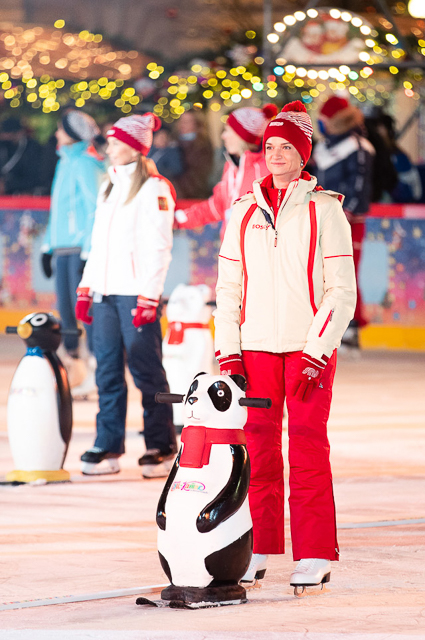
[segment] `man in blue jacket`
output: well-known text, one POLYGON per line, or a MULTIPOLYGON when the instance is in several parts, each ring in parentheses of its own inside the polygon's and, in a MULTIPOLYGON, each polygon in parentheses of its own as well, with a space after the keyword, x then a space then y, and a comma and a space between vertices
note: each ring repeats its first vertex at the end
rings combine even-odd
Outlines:
MULTIPOLYGON (((46 277, 52 277, 52 260, 54 256, 55 280, 58 308, 64 329, 76 329, 77 325, 74 310, 77 297, 76 292, 89 251, 98 191, 105 171, 104 162, 92 145, 93 141, 101 133, 92 117, 78 110, 71 109, 67 111, 58 125, 56 134, 59 158, 52 186, 50 215, 42 247, 42 266, 46 277)), ((79 341, 77 336, 64 336, 64 346, 69 356, 74 359, 79 359, 79 341)), ((89 349, 91 341, 90 328, 87 332, 89 349)))
MULTIPOLYGON (((343 206, 352 231, 353 255, 357 279, 361 257, 362 244, 365 233, 365 218, 369 210, 372 191, 372 173, 375 150, 372 144, 363 136, 364 120, 362 112, 342 97, 332 96, 323 105, 319 113, 319 128, 323 138, 315 147, 313 157, 318 183, 326 190, 332 190, 345 195, 343 206)), ((362 297, 357 287, 357 303, 354 316, 342 340, 342 344, 355 350, 359 348, 358 329, 368 323, 363 312, 362 297)))

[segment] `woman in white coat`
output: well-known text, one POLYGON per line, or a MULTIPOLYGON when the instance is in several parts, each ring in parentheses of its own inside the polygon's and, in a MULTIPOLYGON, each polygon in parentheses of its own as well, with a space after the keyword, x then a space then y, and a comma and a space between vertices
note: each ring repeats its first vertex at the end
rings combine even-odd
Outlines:
POLYGON ((98 200, 92 237, 92 246, 77 293, 76 317, 87 324, 93 323, 93 345, 97 364, 96 379, 99 395, 99 412, 97 416, 97 433, 94 446, 82 455, 82 471, 86 474, 115 473, 119 471, 118 458, 124 451, 127 393, 125 376, 126 361, 136 385, 142 393, 145 440, 147 451, 139 460, 144 477, 157 477, 167 475, 173 461, 176 445, 171 406, 155 404, 155 392, 168 392, 168 385, 162 363, 162 340, 158 309, 166 275, 171 258, 173 216, 175 203, 170 182, 158 175, 151 175, 146 157, 152 143, 152 133, 161 123, 155 115, 149 114, 120 118, 108 132, 108 154, 110 159, 109 180, 101 189, 98 200), (94 316, 88 315, 91 306, 94 316))
POLYGON ((291 584, 302 587, 327 581, 330 575, 330 561, 338 559, 339 553, 337 541, 327 427, 336 361, 336 350, 354 312, 356 293, 350 229, 341 205, 344 196, 331 192, 325 192, 303 168, 311 153, 312 124, 303 104, 298 101, 286 106, 268 126, 264 135, 265 159, 270 175, 253 183, 253 191, 235 202, 220 252, 215 315, 216 355, 219 361, 221 373, 240 374, 247 378, 247 396, 270 397, 273 403, 272 410, 249 409, 245 430, 251 462, 249 498, 253 523, 254 545, 252 562, 244 579, 248 581, 264 575, 268 554, 284 554, 284 493, 282 447, 283 402, 287 401, 289 440, 291 536, 294 560, 300 561, 291 578, 291 584))

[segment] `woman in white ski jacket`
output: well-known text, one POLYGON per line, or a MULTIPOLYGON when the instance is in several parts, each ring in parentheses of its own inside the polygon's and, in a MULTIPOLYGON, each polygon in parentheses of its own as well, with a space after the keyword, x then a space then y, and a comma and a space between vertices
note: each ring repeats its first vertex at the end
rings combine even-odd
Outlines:
POLYGON ((312 124, 304 106, 298 101, 286 106, 268 126, 264 136, 265 160, 271 175, 254 182, 253 191, 235 202, 220 252, 215 319, 216 354, 221 372, 246 376, 248 396, 272 398, 272 409, 249 409, 245 429, 251 461, 250 506, 253 520, 254 542, 253 558, 244 580, 248 581, 264 576, 268 554, 284 553, 282 430, 283 404, 286 396, 288 415, 290 479, 290 507, 293 557, 300 562, 291 576, 291 585, 302 587, 327 581, 330 576, 330 561, 339 559, 327 430, 336 360, 336 350, 354 312, 356 296, 350 229, 341 205, 344 196, 322 190, 308 173, 302 170, 311 153, 312 124))
POLYGON ((144 476, 149 477, 168 475, 176 447, 175 435, 171 407, 155 403, 155 392, 169 390, 162 362, 162 335, 157 311, 171 257, 172 233, 175 199, 169 181, 156 174, 151 176, 146 156, 152 143, 152 133, 160 124, 156 116, 149 114, 120 118, 108 132, 108 153, 111 163, 108 183, 104 185, 99 194, 92 237, 92 245, 77 293, 76 315, 78 319, 93 326, 94 353, 97 361, 96 381, 99 394, 99 412, 97 416, 97 434, 94 446, 82 455, 82 471, 86 474, 115 473, 119 471, 118 458, 124 451, 127 392, 124 367, 126 361, 137 387, 141 390, 144 413, 144 433, 147 452, 139 461, 144 476), (92 304, 93 316, 87 315, 92 304))

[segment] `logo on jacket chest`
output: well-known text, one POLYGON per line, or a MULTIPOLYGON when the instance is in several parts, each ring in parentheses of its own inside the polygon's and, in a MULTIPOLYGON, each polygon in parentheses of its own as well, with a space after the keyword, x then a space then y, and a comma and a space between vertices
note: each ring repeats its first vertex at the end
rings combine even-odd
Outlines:
POLYGON ((259 224, 253 223, 252 225, 252 229, 259 230, 267 230, 272 226, 269 224, 259 224))

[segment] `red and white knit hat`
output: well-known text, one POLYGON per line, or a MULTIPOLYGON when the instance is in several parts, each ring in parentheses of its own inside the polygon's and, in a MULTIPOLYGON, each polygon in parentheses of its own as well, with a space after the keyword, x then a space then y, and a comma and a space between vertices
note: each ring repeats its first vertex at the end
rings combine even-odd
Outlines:
POLYGON ((153 132, 158 130, 161 126, 161 120, 155 115, 149 112, 143 115, 133 115, 121 118, 113 125, 111 129, 107 131, 107 137, 114 137, 128 145, 143 155, 147 155, 152 145, 153 132))
POLYGON ((260 145, 265 130, 268 123, 278 112, 277 107, 273 104, 267 104, 261 109, 250 107, 243 107, 231 112, 227 120, 226 124, 230 126, 244 141, 251 144, 260 145))
POLYGON ((297 100, 286 105, 273 121, 269 123, 264 134, 263 143, 263 149, 267 139, 275 136, 284 138, 294 146, 300 155, 305 165, 311 155, 313 128, 311 119, 307 113, 306 108, 302 102, 297 100))

